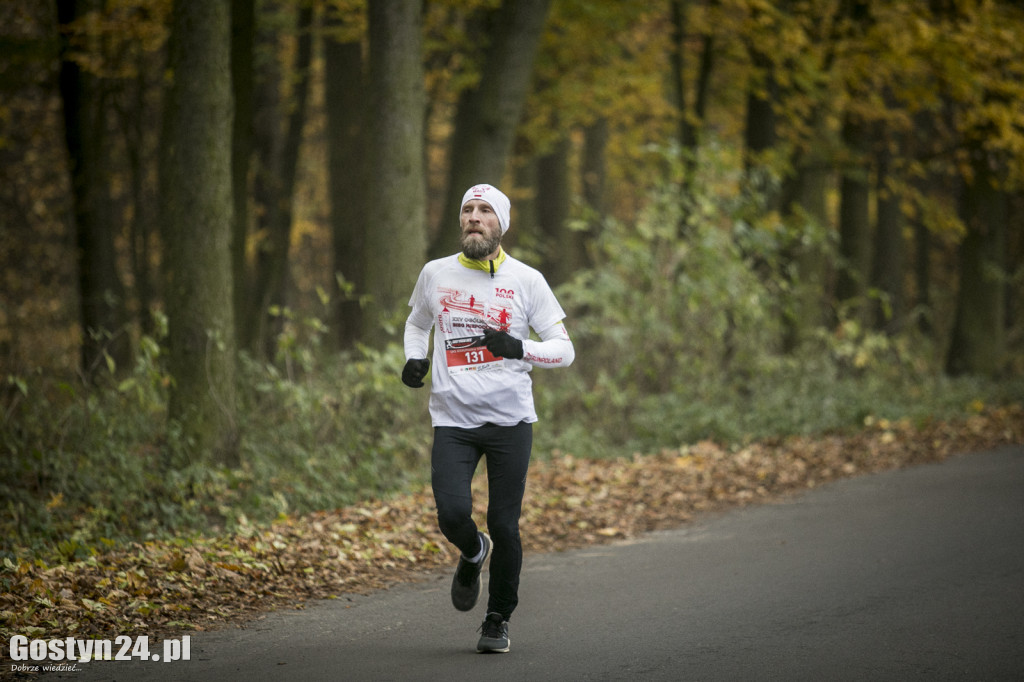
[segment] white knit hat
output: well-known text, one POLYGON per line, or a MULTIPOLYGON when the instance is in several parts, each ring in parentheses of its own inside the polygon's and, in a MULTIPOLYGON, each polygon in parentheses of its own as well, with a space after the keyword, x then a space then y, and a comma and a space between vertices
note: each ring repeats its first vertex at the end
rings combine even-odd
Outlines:
POLYGON ((489 204, 496 213, 503 235, 510 227, 510 199, 502 192, 489 184, 481 184, 474 186, 467 190, 463 197, 460 207, 460 212, 467 202, 474 199, 479 199, 489 204))

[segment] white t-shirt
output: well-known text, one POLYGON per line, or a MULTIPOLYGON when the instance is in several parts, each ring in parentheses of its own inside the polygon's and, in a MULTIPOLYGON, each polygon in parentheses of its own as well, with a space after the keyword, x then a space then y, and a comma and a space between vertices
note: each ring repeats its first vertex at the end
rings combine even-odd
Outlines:
POLYGON ((561 323, 565 315, 544 277, 535 269, 507 255, 494 272, 467 267, 454 255, 429 262, 423 267, 409 303, 412 309, 406 324, 405 351, 407 359, 426 357, 427 336, 433 326, 434 336, 429 407, 433 426, 478 427, 488 423, 505 426, 537 421, 529 372, 533 366, 567 366, 573 359, 572 345, 561 323), (494 357, 483 344, 483 332, 487 327, 504 331, 524 342, 524 360, 494 357), (550 344, 529 340, 530 327, 550 339, 550 344))

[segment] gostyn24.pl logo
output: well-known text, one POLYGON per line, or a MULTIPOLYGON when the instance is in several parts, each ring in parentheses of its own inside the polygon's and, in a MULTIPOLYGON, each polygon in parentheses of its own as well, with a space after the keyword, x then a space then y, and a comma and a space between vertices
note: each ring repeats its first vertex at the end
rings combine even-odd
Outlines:
POLYGON ((82 639, 70 637, 59 639, 31 639, 22 635, 15 635, 10 638, 9 657, 12 662, 11 671, 36 672, 73 669, 74 664, 97 660, 120 661, 155 661, 169 662, 190 660, 191 652, 190 635, 178 639, 162 640, 160 650, 151 651, 148 636, 131 637, 122 635, 112 639, 82 639))

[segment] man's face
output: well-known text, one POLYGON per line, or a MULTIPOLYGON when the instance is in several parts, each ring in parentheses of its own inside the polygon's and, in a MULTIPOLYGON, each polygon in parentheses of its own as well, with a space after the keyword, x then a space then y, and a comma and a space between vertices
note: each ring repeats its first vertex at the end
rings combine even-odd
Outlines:
POLYGON ((460 224, 461 230, 460 245, 464 253, 468 258, 482 260, 496 255, 501 239, 501 230, 498 216, 487 202, 477 199, 472 199, 463 206, 460 216, 460 224))

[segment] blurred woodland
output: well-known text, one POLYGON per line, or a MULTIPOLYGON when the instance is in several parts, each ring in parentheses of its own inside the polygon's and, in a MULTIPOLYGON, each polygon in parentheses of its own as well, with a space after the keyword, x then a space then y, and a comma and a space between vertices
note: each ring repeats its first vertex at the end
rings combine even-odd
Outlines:
MULTIPOLYGON (((155 466, 181 506, 207 493, 227 505, 266 477, 283 510, 302 486, 280 482, 280 468, 301 468, 311 481, 346 477, 349 491, 380 482, 385 451, 404 469, 422 450, 423 437, 401 435, 424 419, 420 400, 393 386, 402 362, 396 346, 414 281, 424 261, 456 251, 458 200, 469 185, 490 181, 512 196, 508 251, 541 269, 559 292, 579 354, 570 378, 536 378, 551 391, 538 399, 543 419, 559 414, 577 424, 555 423, 562 438, 625 444, 633 438, 737 437, 859 423, 899 386, 917 401, 945 392, 960 401, 947 380, 1010 381, 1009 399, 1020 399, 1024 353, 1024 8, 1012 0, 228 0, 9 0, 0 6, 0 426, 12 476, 3 491, 20 533, 46 525, 79 498, 67 521, 82 524, 82 507, 104 528, 160 506, 144 494, 114 514, 111 490, 151 490, 146 470, 155 466), (133 481, 90 483, 68 476, 102 453, 133 481), (839 379, 885 378, 852 403, 840 397, 839 379), (256 463, 260 447, 292 453, 263 472, 256 463), (194 467, 210 461, 234 473, 199 475, 194 467), (621 429, 596 414, 612 410, 621 429)), ((306 507, 335 502, 310 493, 306 507)))

